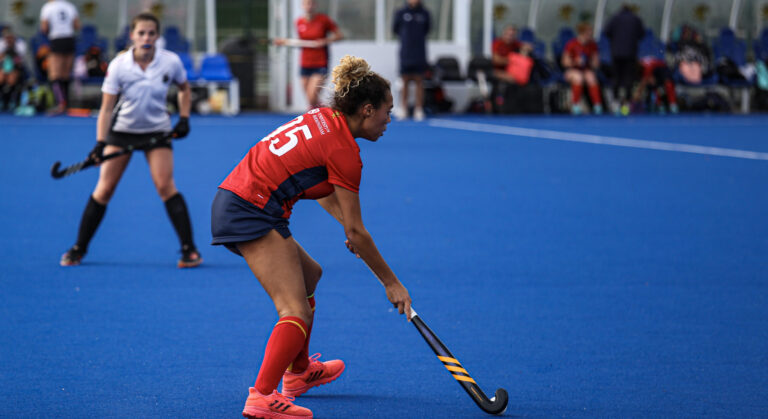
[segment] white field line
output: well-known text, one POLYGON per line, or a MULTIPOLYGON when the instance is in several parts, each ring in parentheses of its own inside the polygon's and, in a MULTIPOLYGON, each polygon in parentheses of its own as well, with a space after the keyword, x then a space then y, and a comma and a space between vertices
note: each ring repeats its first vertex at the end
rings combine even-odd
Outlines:
POLYGON ((429 126, 477 132, 481 132, 516 136, 574 142, 636 148, 679 152, 697 154, 747 159, 768 161, 768 153, 736 149, 663 142, 586 134, 526 128, 460 121, 453 121, 442 119, 428 119, 429 126))

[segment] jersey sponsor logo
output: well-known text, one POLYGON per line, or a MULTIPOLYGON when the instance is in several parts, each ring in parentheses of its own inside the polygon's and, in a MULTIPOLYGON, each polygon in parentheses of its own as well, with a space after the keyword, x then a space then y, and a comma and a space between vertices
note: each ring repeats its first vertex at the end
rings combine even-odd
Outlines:
POLYGON ((318 108, 314 108, 307 112, 309 114, 315 114, 320 112, 320 109, 318 108))
POLYGON ((322 114, 313 114, 312 117, 321 135, 323 135, 332 131, 329 127, 325 118, 322 114))

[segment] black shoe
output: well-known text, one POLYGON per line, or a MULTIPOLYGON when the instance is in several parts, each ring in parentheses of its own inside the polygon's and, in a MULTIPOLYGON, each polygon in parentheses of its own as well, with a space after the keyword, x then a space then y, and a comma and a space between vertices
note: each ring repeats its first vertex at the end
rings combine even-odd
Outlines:
POLYGON ((82 250, 76 245, 75 245, 63 254, 60 260, 60 266, 75 266, 79 265, 82 259, 86 252, 82 250))
POLYGON ((200 265, 203 260, 200 254, 197 249, 193 246, 186 246, 186 245, 182 247, 182 256, 177 265, 180 268, 187 268, 196 267, 200 265))

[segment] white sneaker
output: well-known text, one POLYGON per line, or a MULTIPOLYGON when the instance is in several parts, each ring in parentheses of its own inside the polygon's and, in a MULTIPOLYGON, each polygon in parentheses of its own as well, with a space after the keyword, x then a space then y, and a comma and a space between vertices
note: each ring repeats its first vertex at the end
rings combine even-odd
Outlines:
POLYGON ((416 108, 414 111, 414 120, 417 121, 423 121, 425 118, 425 114, 423 108, 416 108))
POLYGON ((408 112, 406 108, 395 108, 394 112, 393 112, 395 119, 399 120, 403 120, 407 119, 408 115, 408 112))

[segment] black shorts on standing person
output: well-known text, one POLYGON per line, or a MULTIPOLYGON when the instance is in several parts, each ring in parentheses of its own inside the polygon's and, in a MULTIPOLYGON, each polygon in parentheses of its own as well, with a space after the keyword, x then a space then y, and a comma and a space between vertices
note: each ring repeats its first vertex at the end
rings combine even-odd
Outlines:
MULTIPOLYGON (((158 193, 165 204, 166 210, 180 241, 182 257, 177 263, 180 268, 197 266, 203 261, 194 243, 190 218, 185 201, 176 188, 173 176, 173 154, 167 137, 184 138, 189 134, 189 118, 191 94, 183 64, 177 54, 155 47, 160 31, 160 23, 154 15, 143 13, 133 19, 130 32, 132 47, 112 60, 102 87, 103 96, 97 124, 97 142, 89 156, 98 162, 104 155, 129 147, 143 151, 148 162, 152 178, 158 193), (167 92, 171 83, 178 84, 179 120, 172 130, 169 116, 165 110, 167 92)), ((105 213, 107 204, 111 198, 131 157, 131 153, 101 162, 99 181, 88 201, 81 220, 76 243, 61 258, 60 265, 65 266, 79 265, 88 248, 89 244, 105 213)))

